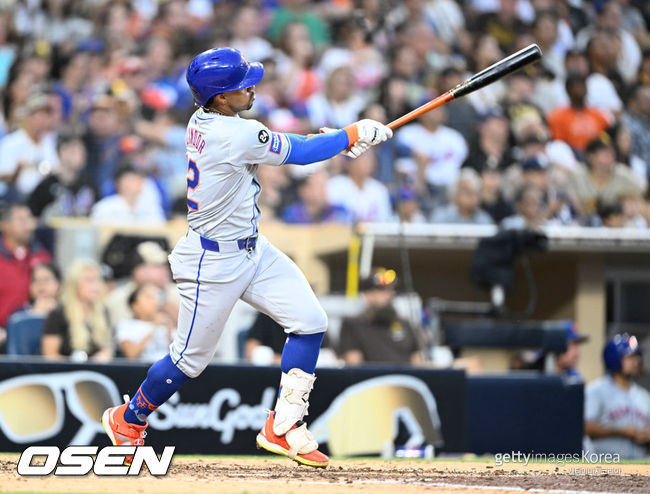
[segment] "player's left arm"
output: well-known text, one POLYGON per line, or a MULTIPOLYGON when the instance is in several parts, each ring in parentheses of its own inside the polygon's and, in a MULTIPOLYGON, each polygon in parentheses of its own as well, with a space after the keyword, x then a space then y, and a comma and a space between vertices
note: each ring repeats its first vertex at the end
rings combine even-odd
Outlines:
POLYGON ((370 146, 378 144, 392 137, 392 129, 376 121, 369 119, 363 119, 341 129, 331 129, 327 128, 321 129, 321 133, 316 135, 304 136, 293 134, 285 134, 290 144, 290 151, 286 163, 304 165, 328 159, 343 151, 350 157, 355 158, 367 150, 370 146))
POLYGON ((249 121, 232 137, 231 150, 235 162, 256 163, 275 165, 290 164, 304 165, 328 159, 343 151, 355 158, 369 147, 384 141, 392 136, 391 129, 378 122, 366 119, 350 125, 343 129, 331 131, 311 136, 304 136, 287 133, 273 133, 258 121, 249 121))

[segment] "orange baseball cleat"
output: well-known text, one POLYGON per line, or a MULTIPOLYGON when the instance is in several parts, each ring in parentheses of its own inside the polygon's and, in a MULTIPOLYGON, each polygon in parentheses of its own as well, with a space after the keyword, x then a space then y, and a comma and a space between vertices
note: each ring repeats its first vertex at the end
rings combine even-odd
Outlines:
MULTIPOLYGON (((105 410, 102 416, 102 424, 113 445, 118 446, 122 445, 143 446, 146 434, 145 430, 148 426, 148 422, 143 425, 133 424, 125 421, 124 414, 130 401, 129 397, 125 394, 126 403, 119 406, 113 407, 105 410)), ((134 456, 127 456, 124 463, 130 465, 134 456)))
POLYGON ((327 468, 330 459, 324 454, 318 450, 318 444, 308 430, 305 422, 301 421, 297 422, 285 435, 279 436, 273 432, 274 412, 271 412, 265 423, 256 440, 258 448, 262 448, 270 452, 285 456, 299 463, 314 467, 327 468))

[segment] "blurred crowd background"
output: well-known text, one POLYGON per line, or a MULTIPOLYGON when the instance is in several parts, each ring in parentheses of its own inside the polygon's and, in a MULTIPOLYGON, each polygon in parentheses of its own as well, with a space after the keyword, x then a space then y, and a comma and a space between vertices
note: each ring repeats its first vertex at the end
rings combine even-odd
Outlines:
POLYGON ((366 116, 386 123, 463 81, 468 76, 535 41, 545 53, 542 62, 425 116, 398 131, 393 139, 359 159, 335 158, 323 168, 261 167, 263 218, 293 223, 377 221, 500 224, 507 228, 553 224, 647 228, 650 217, 647 196, 650 155, 650 5, 642 0, 417 0, 229 1, 207 0, 87 0, 4 0, 0 2, 0 199, 24 201, 39 222, 58 216, 90 217, 93 221, 158 224, 186 212, 185 125, 194 108, 185 79, 185 69, 192 56, 211 47, 228 45, 240 49, 249 60, 264 62, 266 75, 256 89, 257 101, 249 116, 262 120, 274 131, 309 133, 324 127, 341 127, 366 116))
MULTIPOLYGON (((87 218, 94 223, 152 227, 186 215, 185 124, 195 108, 184 76, 192 56, 214 46, 232 46, 265 65, 265 76, 256 89, 256 104, 247 114, 279 132, 314 133, 322 127, 342 127, 364 117, 388 123, 529 43, 540 44, 544 60, 461 100, 455 101, 399 129, 394 138, 353 160, 341 156, 307 167, 259 167, 263 220, 299 224, 377 222, 493 224, 516 229, 560 225, 648 228, 650 213, 647 191, 650 165, 650 3, 639 0, 409 0, 237 1, 203 0, 0 0, 0 213, 2 226, 0 248, 0 327, 7 327, 11 316, 16 324, 34 315, 45 320, 43 343, 37 341, 36 351, 53 357, 73 354, 153 358, 165 350, 175 325, 178 298, 169 274, 165 252, 154 243, 121 248, 135 253, 128 272, 107 274, 99 264, 79 260, 62 277, 52 265, 34 266, 52 261, 51 253, 32 243, 35 228, 59 217, 87 218)), ((401 360, 412 361, 418 345, 410 341, 401 360)), ((381 314, 388 327, 396 316, 381 314)))

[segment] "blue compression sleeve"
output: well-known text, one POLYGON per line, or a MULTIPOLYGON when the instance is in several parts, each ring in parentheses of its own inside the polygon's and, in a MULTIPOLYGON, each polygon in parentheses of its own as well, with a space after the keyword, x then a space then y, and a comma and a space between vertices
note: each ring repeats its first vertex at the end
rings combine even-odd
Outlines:
POLYGON ((289 142, 290 148, 287 158, 286 163, 291 164, 304 165, 328 159, 349 147, 349 140, 347 132, 343 129, 334 132, 319 134, 309 137, 289 133, 285 134, 289 142))

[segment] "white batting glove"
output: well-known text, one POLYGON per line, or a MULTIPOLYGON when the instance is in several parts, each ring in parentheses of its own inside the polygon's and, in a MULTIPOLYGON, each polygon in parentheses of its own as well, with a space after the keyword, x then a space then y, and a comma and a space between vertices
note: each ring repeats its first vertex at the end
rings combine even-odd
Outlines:
POLYGON ((371 147, 371 144, 364 141, 359 140, 354 144, 347 150, 342 153, 347 156, 353 158, 357 158, 371 147))
POLYGON ((357 127, 359 137, 359 141, 364 141, 371 145, 375 145, 385 141, 393 136, 392 130, 379 122, 369 119, 363 119, 355 123, 357 127))

